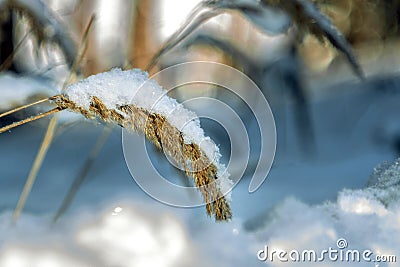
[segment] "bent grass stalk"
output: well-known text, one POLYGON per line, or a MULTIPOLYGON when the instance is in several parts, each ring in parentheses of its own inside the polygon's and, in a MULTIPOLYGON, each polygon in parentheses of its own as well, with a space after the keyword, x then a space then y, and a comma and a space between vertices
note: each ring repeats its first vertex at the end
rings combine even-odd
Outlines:
POLYGON ((231 218, 231 211, 227 201, 218 187, 212 184, 217 178, 217 167, 211 162, 200 148, 198 144, 191 143, 189 144, 185 143, 182 132, 170 124, 165 116, 156 113, 152 113, 142 108, 131 105, 118 106, 114 109, 108 109, 104 103, 98 97, 93 96, 88 110, 78 106, 64 95, 59 95, 54 102, 61 108, 66 109, 80 113, 87 118, 92 119, 99 117, 106 123, 113 123, 121 126, 126 129, 136 132, 143 133, 158 149, 163 150, 177 162, 183 166, 187 176, 192 177, 196 186, 200 189, 206 204, 206 209, 208 216, 214 214, 216 220, 227 220, 231 218), (185 162, 191 162, 190 166, 185 162), (128 116, 121 115, 121 112, 126 115, 128 116))
MULTIPOLYGON (((95 95, 95 89, 91 88, 86 88, 89 91, 90 99, 87 106, 77 103, 75 92, 70 88, 74 86, 73 84, 66 89, 66 93, 49 98, 48 101, 55 103, 57 107, 50 111, 2 128, 0 128, 0 133, 26 123, 63 110, 67 110, 79 113, 89 119, 94 120, 99 118, 107 124, 116 124, 132 132, 136 132, 141 133, 158 148, 174 159, 183 169, 188 177, 192 178, 195 185, 200 191, 206 204, 206 211, 209 216, 213 215, 217 221, 229 220, 232 216, 229 204, 222 192, 223 184, 228 177, 220 174, 222 168, 218 161, 216 161, 200 146, 199 142, 187 140, 187 134, 181 130, 166 116, 155 110, 150 110, 146 107, 125 103, 117 104, 112 108, 108 107, 110 102, 99 92, 99 96, 95 95)), ((110 75, 120 75, 132 72, 117 70, 109 71, 110 75)), ((84 88, 79 86, 88 81, 84 80, 78 84, 77 88, 84 88)), ((89 82, 98 75, 87 78, 89 82)), ((214 147, 216 149, 215 143, 209 141, 214 147)), ((185 110, 183 111, 189 113, 189 111, 185 110)), ((136 72, 131 73, 138 75, 136 72)))

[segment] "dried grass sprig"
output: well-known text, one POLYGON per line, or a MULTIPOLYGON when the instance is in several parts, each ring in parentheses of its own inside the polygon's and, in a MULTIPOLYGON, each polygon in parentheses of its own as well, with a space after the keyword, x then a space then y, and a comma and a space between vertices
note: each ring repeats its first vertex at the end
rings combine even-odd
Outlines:
MULTIPOLYGON (((107 124, 116 124, 130 131, 144 134, 148 139, 169 156, 185 171, 186 175, 192 178, 196 186, 200 191, 206 204, 207 215, 213 215, 217 221, 229 220, 232 216, 228 200, 224 195, 231 184, 225 166, 219 162, 220 154, 218 148, 210 138, 205 136, 197 116, 166 95, 166 91, 153 80, 148 80, 147 74, 138 70, 123 71, 119 69, 114 69, 108 72, 95 75, 67 87, 63 94, 57 95, 47 99, 58 106, 53 110, 66 110, 79 113, 91 120, 99 118, 107 124)), ((9 129, 14 127, 6 126, 0 130, 9 129)))
MULTIPOLYGON (((58 107, 55 108, 51 110, 40 114, 35 116, 33 116, 23 120, 15 122, 9 125, 3 126, 5 127, 0 128, 0 133, 3 133, 8 131, 14 128, 40 119, 48 116, 59 112, 63 110, 62 108, 58 107)), ((51 99, 47 99, 45 100, 49 100, 51 99)))
POLYGON ((216 220, 229 220, 232 215, 229 205, 218 186, 214 182, 218 179, 217 174, 218 172, 217 167, 205 154, 200 148, 198 144, 192 143, 185 143, 182 132, 172 125, 165 116, 155 113, 150 112, 134 105, 126 105, 118 106, 114 109, 108 109, 104 103, 97 97, 93 95, 89 110, 79 106, 64 95, 60 95, 55 99, 55 103, 61 108, 80 113, 89 119, 101 118, 104 122, 117 124, 128 130, 144 134, 148 140, 152 142, 158 149, 162 150, 175 160, 181 167, 182 165, 187 176, 193 178, 195 184, 200 190, 206 205, 206 209, 208 216, 214 214, 216 220))

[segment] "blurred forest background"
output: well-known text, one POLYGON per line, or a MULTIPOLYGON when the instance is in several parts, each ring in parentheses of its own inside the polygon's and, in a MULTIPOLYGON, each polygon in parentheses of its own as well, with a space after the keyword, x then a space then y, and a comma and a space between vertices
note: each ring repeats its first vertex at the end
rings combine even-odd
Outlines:
MULTIPOLYGON (((92 15, 96 13, 97 19, 89 35, 88 48, 81 66, 84 76, 101 72, 117 66, 132 66, 145 69, 150 60, 169 36, 177 30, 189 13, 200 1, 190 0, 177 3, 163 0, 135 1, 119 0, 115 1, 91 0, 86 1, 74 0, 46 0, 45 6, 65 28, 74 45, 79 47, 83 33, 92 15)), ((304 74, 313 77, 331 74, 335 77, 340 76, 344 79, 348 79, 344 72, 334 76, 341 63, 338 53, 328 45, 321 44, 317 39, 308 34, 300 43, 291 32, 274 32, 274 14, 271 14, 271 34, 267 35, 236 11, 229 11, 224 14, 210 20, 192 34, 197 38, 192 37, 169 57, 171 61, 182 61, 195 59, 219 61, 249 71, 245 67, 262 68, 286 55, 294 45, 299 56, 307 68, 304 74), (204 36, 210 38, 206 42, 204 36)), ((316 1, 322 12, 328 16, 354 47, 367 73, 376 74, 393 71, 396 56, 393 52, 398 42, 398 14, 400 5, 398 1, 368 0, 322 0, 316 1)), ((7 1, 1 1, 1 61, 5 61, 10 54, 15 52, 15 62, 7 68, 22 73, 41 73, 62 67, 60 59, 64 55, 53 55, 61 52, 60 47, 56 48, 50 32, 45 33, 48 29, 34 28, 42 25, 36 22, 47 18, 45 13, 37 14, 34 10, 36 0, 26 7, 32 6, 32 11, 21 5, 17 8, 7 8, 7 1), (57 62, 51 61, 58 58, 57 62)), ((71 40, 58 40, 67 44, 71 40)), ((163 64, 168 65, 168 60, 163 64)))
MULTIPOLYGON (((79 59, 79 63, 74 66, 79 79, 117 67, 146 69, 152 59, 166 41, 184 22, 190 11, 201 1, 189 0, 179 2, 160 0, 137 1, 119 0, 114 1, 98 0, 48 0, 46 1, 1 1, 0 24, 1 22, 0 51, 1 70, 8 70, 22 75, 44 78, 54 83, 59 91, 69 75, 74 61, 79 59), (97 17, 88 34, 87 47, 81 60, 79 52, 84 46, 82 39, 85 31, 93 15, 97 17)), ((330 44, 319 39, 312 34, 300 33, 301 28, 283 26, 286 22, 279 12, 271 12, 266 19, 270 33, 261 30, 240 12, 235 10, 228 10, 220 15, 206 21, 187 38, 162 57, 157 67, 147 70, 151 73, 177 63, 194 60, 203 60, 223 63, 234 67, 244 72, 262 89, 271 105, 287 105, 288 101, 295 103, 297 121, 301 124, 311 124, 307 103, 314 94, 319 95, 324 93, 326 89, 343 82, 356 82, 357 78, 352 72, 343 55, 330 44)), ((321 0, 316 2, 323 13, 329 17, 353 47, 366 75, 373 79, 398 73, 399 61, 397 47, 399 43, 399 21, 398 15, 400 3, 396 1, 370 0, 321 0)), ((185 94, 194 95, 215 95, 216 88, 198 86, 196 90, 177 90, 186 92, 183 96, 178 93, 175 97, 185 99, 185 94)), ((0 103, 0 110, 6 110, 11 107, 6 103, 0 103)), ((220 74, 210 71, 210 76, 220 74)), ((190 70, 183 75, 190 75, 190 70)))
MULTIPOLYGON (((352 46, 365 74, 365 79, 356 76, 344 55, 331 45, 291 24, 287 27, 288 17, 272 10, 265 19, 266 31, 262 30, 237 10, 229 10, 205 22, 185 39, 163 56, 155 67, 147 71, 151 74, 174 64, 196 60, 220 62, 241 70, 257 84, 267 98, 275 118, 278 141, 275 161, 267 179, 256 193, 248 194, 248 182, 257 161, 261 139, 253 116, 246 105, 219 88, 202 85, 178 88, 171 95, 181 101, 201 96, 220 99, 234 108, 245 123, 250 136, 251 158, 245 177, 233 191, 233 222, 218 225, 207 218, 202 209, 179 209, 160 204, 146 195, 131 179, 122 154, 120 129, 115 126, 90 169, 83 172, 89 177, 82 185, 65 220, 50 230, 47 224, 58 210, 74 179, 82 169, 104 127, 67 114, 61 114, 55 137, 27 201, 19 228, 8 228, 10 219, 49 123, 47 119, 19 127, 0 135, 0 266, 8 266, 4 259, 26 259, 26 267, 35 259, 39 262, 53 248, 54 239, 69 253, 53 254, 58 265, 73 254, 78 258, 85 254, 91 264, 122 266, 118 260, 135 258, 129 266, 214 266, 259 266, 254 253, 268 241, 277 237, 286 245, 335 244, 334 234, 352 236, 351 244, 362 246, 370 244, 390 253, 399 253, 398 238, 391 238, 398 229, 395 219, 388 219, 387 214, 398 216, 398 208, 388 211, 368 198, 359 200, 359 193, 339 193, 343 201, 336 204, 337 194, 345 188, 354 189, 364 188, 374 168, 383 162, 391 162, 400 156, 400 20, 400 0, 315 0, 320 10, 330 18, 352 46), (374 235, 360 234, 360 226, 366 222, 362 212, 373 210, 378 206, 384 210, 368 228, 374 235), (333 200, 335 213, 327 215, 317 205, 333 200), (128 217, 121 216, 124 226, 113 224, 109 205, 113 216, 125 209, 128 217), (85 246, 75 240, 88 229, 85 246), (380 227, 387 221, 394 222, 391 227, 380 227), (102 241, 98 241, 100 233, 109 233, 102 241), (222 246, 216 239, 225 241, 229 246, 222 246), (32 246, 18 246, 26 240, 32 246), (319 222, 324 215, 330 223, 319 222), (173 234, 164 238, 164 230, 173 234), (289 196, 300 200, 286 201, 289 196), (357 219, 346 219, 349 213, 357 219), (342 208, 346 216, 341 222, 342 208), (96 220, 88 226, 85 222, 96 220), (173 250, 165 250, 166 244, 173 250)), ((117 67, 147 69, 151 61, 171 35, 175 33, 200 0, 0 0, 0 113, 41 98, 59 94, 65 84, 117 67), (94 14, 93 26, 88 27, 94 14)), ((230 142, 222 126, 206 120, 200 120, 205 131, 219 145, 224 159, 230 159, 230 142)), ((168 174, 172 181, 179 183, 179 175, 157 151, 148 149, 160 172, 168 174)), ((41 111, 30 108, 26 113, 0 119, 0 127, 41 111)), ((189 69, 183 73, 176 73, 174 79, 202 70, 189 69)), ((208 107, 192 105, 188 107, 198 112, 208 107)), ((221 74, 209 69, 210 78, 221 74)), ((71 263, 64 266, 89 266, 71 263)))

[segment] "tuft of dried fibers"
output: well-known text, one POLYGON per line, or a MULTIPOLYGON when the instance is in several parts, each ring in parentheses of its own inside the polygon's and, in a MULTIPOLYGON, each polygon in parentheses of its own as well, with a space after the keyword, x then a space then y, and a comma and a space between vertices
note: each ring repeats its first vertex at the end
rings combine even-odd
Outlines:
POLYGON ((232 183, 224 165, 219 162, 221 155, 217 146, 210 138, 205 136, 198 117, 192 112, 186 109, 175 100, 166 95, 167 91, 162 88, 157 82, 148 79, 147 73, 139 70, 130 70, 112 69, 111 71, 95 75, 67 87, 63 94, 51 98, 60 109, 65 109, 82 114, 89 119, 95 119, 99 118, 108 124, 116 124, 133 132, 141 133, 159 149, 164 151, 185 171, 187 176, 192 178, 196 186, 200 191, 206 204, 206 211, 209 216, 214 215, 217 221, 229 220, 232 216, 228 200, 230 196, 224 196, 232 183))

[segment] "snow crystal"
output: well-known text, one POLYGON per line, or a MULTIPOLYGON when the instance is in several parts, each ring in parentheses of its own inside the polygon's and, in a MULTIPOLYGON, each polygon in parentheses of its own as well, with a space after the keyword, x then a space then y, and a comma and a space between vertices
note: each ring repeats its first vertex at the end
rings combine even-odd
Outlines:
POLYGON ((229 201, 233 200, 231 198, 230 190, 233 188, 233 181, 229 179, 230 174, 228 172, 225 166, 226 165, 221 164, 217 174, 218 178, 217 182, 218 186, 223 194, 224 194, 226 199, 229 201))
POLYGON ((140 87, 147 80, 147 76, 145 73, 138 70, 128 71, 125 72, 119 69, 114 69, 109 72, 105 72, 100 74, 91 76, 81 81, 70 85, 64 90, 68 98, 84 109, 89 110, 93 95, 97 97, 105 104, 108 109, 115 109, 117 105, 125 105, 130 104, 135 94, 140 87))

